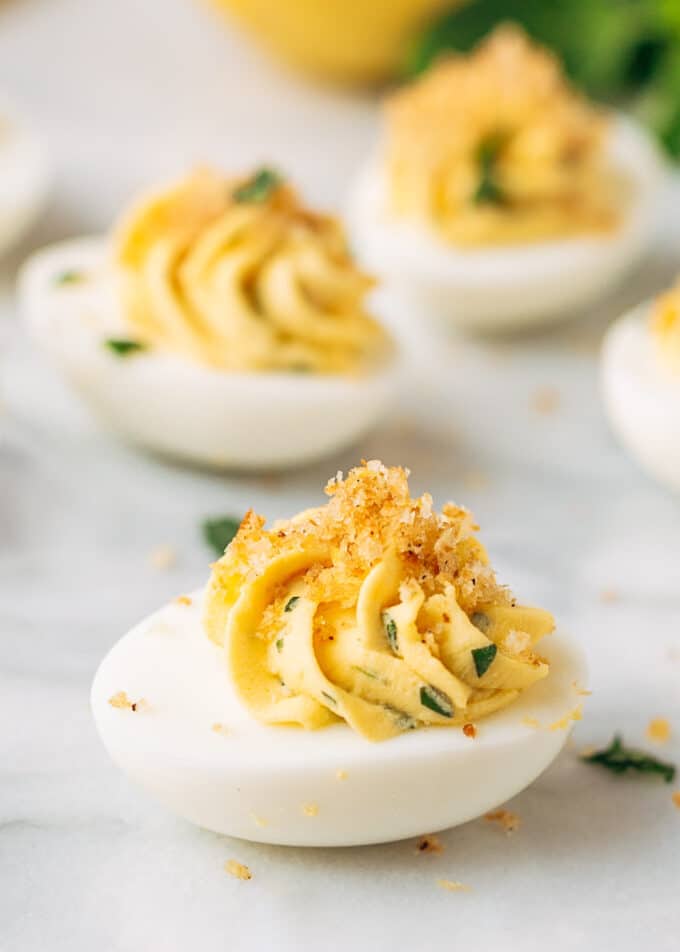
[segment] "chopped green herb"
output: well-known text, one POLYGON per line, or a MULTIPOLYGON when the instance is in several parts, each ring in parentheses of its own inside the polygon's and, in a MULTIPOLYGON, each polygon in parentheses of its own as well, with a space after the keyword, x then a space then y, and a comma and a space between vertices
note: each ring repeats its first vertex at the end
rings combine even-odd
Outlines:
POLYGON ((484 612, 474 612, 470 618, 471 623, 477 628, 484 633, 487 633, 490 626, 490 619, 484 612))
POLYGON ((331 704, 335 706, 337 703, 336 699, 331 695, 324 691, 321 691, 322 696, 331 704))
POLYGON ((383 625, 387 638, 389 644, 392 650, 396 653, 398 650, 398 635, 396 622, 391 617, 388 612, 383 612, 381 617, 383 625))
POLYGON ((275 643, 276 648, 277 652, 281 653, 283 649, 283 639, 279 638, 275 643))
POLYGON ((55 276, 54 281, 55 284, 60 286, 78 283, 84 280, 85 276, 82 272, 71 270, 66 270, 55 276))
POLYGON ((353 670, 358 672, 371 679, 378 679, 378 675, 376 673, 364 668, 357 665, 352 665, 353 670))
POLYGON ((501 204, 504 200, 503 193, 496 179, 497 163, 503 143, 501 137, 496 135, 488 138, 480 144, 477 155, 477 161, 479 169, 479 181, 474 196, 474 203, 479 204, 489 203, 494 204, 501 204))
POLYGON ((453 703, 447 694, 432 685, 423 685, 420 690, 420 701, 423 706, 445 717, 449 718, 453 717, 454 711, 453 703))
POLYGON ((274 190, 281 185, 282 180, 277 171, 264 167, 259 169, 245 182, 234 190, 233 195, 234 200, 238 202, 253 202, 258 203, 266 201, 274 190))
POLYGON ((114 353, 119 356, 127 356, 147 350, 147 345, 139 341, 127 339, 106 339, 105 346, 114 353))
POLYGON ((477 675, 480 679, 486 673, 497 654, 497 647, 494 643, 486 646, 474 649, 471 651, 477 675))
POLYGON ((667 783, 671 783, 674 779, 676 774, 676 767, 672 764, 664 762, 641 750, 625 747, 621 736, 616 734, 608 747, 583 757, 584 761, 601 765, 617 774, 622 774, 630 770, 641 773, 660 774, 667 783))
POLYGON ((393 717, 396 727, 403 731, 416 729, 417 725, 416 719, 404 712, 389 705, 384 705, 384 710, 393 717))
POLYGON ((286 603, 284 608, 284 612, 290 612, 294 609, 296 605, 299 600, 300 596, 292 596, 286 603))
POLYGON ((206 542, 214 549, 218 556, 222 556, 225 550, 236 534, 239 528, 240 520, 230 516, 216 518, 205 520, 202 526, 203 535, 206 542))

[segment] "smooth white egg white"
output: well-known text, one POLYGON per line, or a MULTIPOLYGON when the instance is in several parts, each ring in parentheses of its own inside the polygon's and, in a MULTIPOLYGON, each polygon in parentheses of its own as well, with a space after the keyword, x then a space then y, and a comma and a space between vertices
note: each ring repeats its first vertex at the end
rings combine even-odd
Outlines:
POLYGON ((39 138, 22 116, 18 109, 0 96, 0 255, 21 238, 43 208, 49 187, 49 171, 46 152, 39 138))
POLYGON ((65 242, 39 252, 29 260, 20 277, 19 293, 22 310, 32 335, 104 423, 135 444, 180 459, 216 467, 257 468, 288 467, 319 459, 353 442, 382 418, 394 396, 396 361, 370 375, 355 378, 309 374, 221 372, 168 353, 150 350, 121 357, 106 346, 106 339, 130 337, 119 306, 114 277, 107 267, 107 243, 94 238, 65 242), (63 282, 63 275, 76 275, 78 279, 63 282))
POLYGON ((675 374, 661 362, 658 356, 650 327, 651 303, 647 302, 617 320, 609 329, 604 339, 601 358, 601 381, 604 403, 611 425, 624 446, 647 472, 673 490, 680 491, 680 374, 675 374))
POLYGON ((286 845, 337 846, 385 842, 461 824, 503 803, 533 781, 553 760, 568 738, 569 726, 554 726, 578 706, 586 672, 581 655, 567 639, 554 635, 541 642, 541 652, 553 662, 550 676, 524 693, 512 706, 479 722, 477 738, 470 739, 458 728, 423 728, 382 743, 369 743, 342 723, 316 732, 257 723, 237 699, 228 676, 224 652, 207 639, 201 625, 202 597, 199 591, 188 605, 172 603, 141 623, 115 645, 100 666, 92 685, 91 706, 101 739, 116 765, 168 809, 201 827, 250 840, 286 845), (122 690, 132 702, 144 698, 143 708, 134 712, 113 707, 108 700, 122 690))
POLYGON ((525 244, 461 250, 443 240, 423 223, 393 218, 387 207, 386 183, 380 154, 375 155, 358 177, 348 203, 348 226, 355 252, 361 260, 399 294, 415 320, 428 315, 463 327, 483 331, 516 329, 555 320, 589 305, 615 284, 639 260, 647 248, 655 231, 665 170, 658 151, 644 130, 631 120, 617 116, 610 139, 611 162, 632 184, 632 195, 624 222, 616 234, 600 237, 578 237, 525 244))

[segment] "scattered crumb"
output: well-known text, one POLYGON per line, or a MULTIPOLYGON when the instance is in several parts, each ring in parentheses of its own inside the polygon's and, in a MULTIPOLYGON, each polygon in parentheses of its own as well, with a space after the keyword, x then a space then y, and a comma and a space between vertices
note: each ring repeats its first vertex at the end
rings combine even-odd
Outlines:
POLYGON ((422 837, 421 837, 417 844, 417 853, 428 853, 441 854, 444 850, 444 846, 435 835, 427 835, 422 837))
POLYGON ((672 794, 672 800, 675 806, 680 809, 680 790, 676 791, 672 794))
POLYGON ((548 415, 556 412, 560 404, 560 396, 558 391, 552 387, 544 387, 535 391, 531 398, 531 406, 534 411, 543 415, 548 415))
POLYGON ((309 817, 314 817, 318 815, 319 809, 318 804, 314 803, 310 803, 303 805, 303 814, 309 817))
POLYGON ((162 545, 153 549, 149 555, 149 564, 155 569, 161 571, 167 570, 173 567, 177 561, 177 553, 175 549, 168 545, 162 545))
POLYGON ((470 891, 472 887, 461 882, 445 879, 437 879, 437 886, 445 890, 453 892, 470 891))
POLYGON ((505 833, 509 835, 517 831, 521 824, 521 820, 519 816, 506 809, 500 809, 495 811, 489 812, 484 816, 487 821, 496 823, 502 828, 505 833))
POLYGON ((220 722, 216 722, 212 724, 211 729, 213 732, 227 736, 230 732, 229 728, 224 724, 220 722))
POLYGON ((346 780, 348 775, 346 770, 342 769, 338 769, 336 772, 336 778, 341 781, 346 780))
POLYGON ((654 742, 662 744, 667 742, 671 735, 671 726, 669 721, 664 718, 652 718, 648 724, 646 732, 648 738, 654 742))
POLYGON ((572 721, 578 721, 582 719, 582 706, 580 705, 568 712, 564 716, 553 723, 549 725, 549 730, 554 731, 567 729, 572 721))
POLYGON ((530 717, 526 716, 522 718, 522 724, 529 727, 536 729, 541 729, 541 724, 537 719, 530 717))
POLYGON ((592 696, 592 691, 580 687, 577 681, 572 682, 572 686, 575 692, 579 696, 592 696))
POLYGON ((242 864, 234 859, 230 859, 225 863, 224 868, 227 873, 238 879, 246 881, 252 879, 252 874, 248 866, 242 864))
POLYGON ((489 484, 489 479, 482 471, 469 471, 463 475, 462 481, 465 488, 471 491, 478 490, 482 490, 488 488, 489 484))
POLYGON ((142 711, 148 709, 148 703, 143 697, 136 701, 131 701, 125 691, 120 691, 109 698, 108 702, 112 707, 120 709, 127 709, 136 712, 142 711))
POLYGON ((251 816, 258 827, 264 827, 268 826, 268 822, 265 818, 261 817, 252 811, 251 812, 251 816))
POLYGON ((474 724, 470 723, 464 724, 462 729, 465 736, 469 738, 475 738, 477 734, 477 730, 474 724))
POLYGON ((600 594, 600 600, 605 603, 612 603, 617 601, 620 599, 620 595, 618 591, 614 589, 604 589, 600 594))
POLYGON ((189 596, 183 595, 175 597, 174 602, 175 604, 185 606, 192 606, 192 600, 189 596))

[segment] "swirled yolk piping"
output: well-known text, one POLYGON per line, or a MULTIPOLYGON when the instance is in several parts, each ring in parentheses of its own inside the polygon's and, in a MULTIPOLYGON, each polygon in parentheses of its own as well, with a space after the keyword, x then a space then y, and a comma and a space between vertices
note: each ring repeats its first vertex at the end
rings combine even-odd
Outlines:
POLYGON ((352 264, 340 224, 333 218, 305 209, 294 191, 265 169, 249 180, 231 181, 214 171, 203 168, 178 183, 138 202, 116 228, 113 240, 113 266, 118 275, 124 314, 131 336, 150 347, 171 351, 221 370, 263 370, 350 374, 371 368, 390 350, 386 335, 365 310, 363 300, 373 282, 352 264))
POLYGON ((667 369, 676 374, 680 374, 680 282, 675 287, 658 297, 654 304, 652 313, 651 326, 654 341, 659 360, 667 369))
POLYGON ((589 104, 568 85, 553 54, 535 45, 516 26, 502 25, 470 54, 446 57, 416 82, 395 94, 387 104, 386 169, 390 207, 396 216, 424 221, 450 242, 463 246, 533 241, 577 234, 610 231, 617 226, 628 189, 604 157, 608 123, 602 113, 589 104))
POLYGON ((511 703, 533 683, 549 674, 549 665, 532 650, 536 642, 554 628, 552 616, 541 609, 520 606, 496 580, 469 512, 449 503, 437 514, 428 495, 411 499, 405 470, 369 462, 328 484, 329 503, 266 529, 263 519, 250 511, 222 558, 214 565, 206 602, 205 627, 209 637, 224 648, 235 687, 244 704, 260 722, 318 728, 342 720, 367 739, 377 741, 426 725, 453 726, 475 721, 511 703))

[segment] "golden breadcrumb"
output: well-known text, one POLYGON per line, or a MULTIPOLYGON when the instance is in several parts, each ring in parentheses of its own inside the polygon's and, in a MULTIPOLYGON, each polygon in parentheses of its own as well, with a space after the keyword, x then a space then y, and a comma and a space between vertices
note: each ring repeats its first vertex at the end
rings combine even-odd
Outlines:
POLYGON ((567 729, 572 722, 579 721, 582 719, 582 706, 579 705, 551 724, 549 726, 549 730, 554 731, 567 729))
POLYGON ((224 724, 220 722, 216 722, 212 724, 211 729, 214 733, 217 733, 221 735, 228 735, 230 732, 229 728, 224 724))
POLYGON ((648 724, 646 732, 647 736, 650 740, 660 744, 665 743, 670 739, 671 733, 671 726, 669 721, 664 718, 652 718, 648 724))
POLYGON ((445 890, 453 892, 471 891, 472 887, 461 882, 447 879, 438 879, 436 882, 438 887, 445 890))
POLYGON ((224 864, 224 868, 227 873, 236 878, 245 881, 252 880, 252 873, 248 866, 241 863, 234 859, 230 859, 224 864))
POLYGON ((558 409, 560 404, 560 394, 555 388, 549 387, 544 387, 535 391, 531 399, 531 407, 537 413, 543 415, 547 415, 555 413, 558 409))
POLYGON ((192 606, 192 600, 189 596, 183 595, 179 595, 174 600, 175 604, 183 606, 192 606))
POLYGON ((470 723, 464 724, 462 729, 465 736, 472 739, 476 737, 477 733, 477 729, 474 724, 470 723))
POLYGON ((177 553, 175 549, 168 545, 162 545, 153 549, 149 555, 149 564, 155 569, 161 571, 167 570, 173 567, 177 561, 177 553))
POLYGON ((336 772, 336 779, 342 781, 346 779, 347 779, 348 775, 347 771, 343 769, 338 769, 336 772))
POLYGON ((441 854, 444 850, 444 846, 435 835, 426 835, 419 839, 416 849, 417 853, 428 853, 441 854))
POLYGON ((672 794, 672 800, 675 806, 679 808, 680 810, 680 790, 676 791, 672 794))
POLYGON ((148 708, 148 702, 143 698, 132 702, 125 691, 120 691, 110 697, 108 702, 112 707, 120 709, 127 709, 135 712, 142 711, 148 708))
POLYGON ((539 721, 535 718, 527 716, 522 718, 522 724, 526 726, 530 727, 534 729, 540 729, 541 725, 539 721))
POLYGON ((303 805, 302 811, 305 816, 310 817, 316 817, 319 812, 319 808, 318 804, 314 803, 308 803, 303 805))
POLYGON ((583 688, 579 685, 577 681, 572 682, 572 686, 575 692, 579 696, 592 696, 592 691, 583 688))
POLYGON ((258 827, 264 827, 268 826, 268 820, 262 817, 251 811, 251 817, 258 827))
POLYGON ((508 835, 517 831, 521 824, 521 820, 518 815, 506 809, 499 809, 485 814, 485 819, 491 823, 495 823, 508 835))

